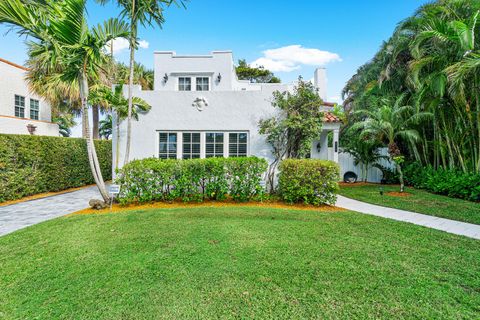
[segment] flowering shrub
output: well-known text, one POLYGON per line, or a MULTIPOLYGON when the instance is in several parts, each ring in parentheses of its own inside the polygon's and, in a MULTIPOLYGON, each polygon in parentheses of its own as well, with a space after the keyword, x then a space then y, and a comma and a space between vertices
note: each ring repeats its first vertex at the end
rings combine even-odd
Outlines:
POLYGON ((286 202, 293 203, 302 202, 306 204, 320 205, 321 204, 334 204, 336 201, 336 194, 338 190, 339 172, 339 165, 331 161, 322 160, 304 159, 299 160, 295 159, 288 159, 282 161, 280 165, 279 184, 279 191, 280 195, 286 202))
POLYGON ((405 179, 408 184, 416 188, 423 189, 435 193, 457 198, 473 201, 480 201, 480 174, 476 173, 467 173, 457 170, 434 169, 433 167, 423 167, 417 163, 413 163, 404 168, 405 179))
POLYGON ((153 158, 132 161, 120 170, 116 182, 121 185, 121 191, 119 195, 120 202, 124 204, 133 202, 170 201, 178 199, 185 201, 202 201, 206 199, 223 200, 230 196, 237 201, 246 201, 262 194, 265 190, 261 185, 262 177, 267 167, 267 162, 263 159, 251 157, 243 158, 215 158, 184 160, 164 160, 153 158))

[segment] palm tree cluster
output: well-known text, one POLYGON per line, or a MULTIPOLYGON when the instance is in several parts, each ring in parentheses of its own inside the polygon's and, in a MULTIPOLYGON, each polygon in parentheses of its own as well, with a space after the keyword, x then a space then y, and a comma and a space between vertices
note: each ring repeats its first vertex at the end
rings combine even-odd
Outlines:
POLYGON ((404 155, 407 159, 440 168, 458 169, 467 172, 480 172, 480 0, 439 0, 420 7, 413 16, 400 23, 389 40, 384 43, 372 60, 358 69, 356 74, 349 80, 344 89, 345 109, 349 114, 349 128, 364 131, 358 137, 363 139, 374 138, 388 145, 391 158, 396 160, 398 169, 404 155))

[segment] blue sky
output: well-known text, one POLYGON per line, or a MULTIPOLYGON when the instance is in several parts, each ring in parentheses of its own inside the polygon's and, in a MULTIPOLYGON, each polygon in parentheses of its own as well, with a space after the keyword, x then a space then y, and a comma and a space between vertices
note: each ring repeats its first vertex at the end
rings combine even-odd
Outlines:
MULTIPOLYGON (((166 21, 162 29, 156 28, 139 29, 139 37, 145 41, 143 47, 137 53, 137 60, 151 68, 153 64, 153 52, 157 50, 172 50, 182 54, 204 54, 214 50, 233 50, 235 59, 245 58, 248 62, 261 61, 281 71, 274 72, 285 82, 289 82, 301 75, 306 79, 312 79, 315 64, 326 63, 328 75, 328 92, 329 100, 338 101, 341 90, 348 79, 355 73, 356 69, 372 57, 382 42, 390 36, 398 22, 412 14, 416 8, 428 1, 414 0, 391 1, 387 0, 343 0, 332 1, 310 0, 297 1, 277 0, 191 0, 186 5, 187 9, 171 7, 165 13, 166 21)), ((0 57, 22 64, 26 58, 24 39, 20 39, 15 33, 6 34, 7 28, 0 25, 1 46, 0 57)), ((102 7, 90 0, 88 4, 89 22, 93 24, 117 14, 119 10, 112 4, 102 7)), ((128 51, 124 50, 116 55, 119 60, 128 61, 128 51)))

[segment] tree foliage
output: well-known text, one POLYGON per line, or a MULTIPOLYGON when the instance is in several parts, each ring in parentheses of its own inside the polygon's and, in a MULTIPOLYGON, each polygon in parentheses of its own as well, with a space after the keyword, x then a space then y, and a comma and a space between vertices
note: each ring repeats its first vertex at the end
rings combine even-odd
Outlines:
POLYGON ((346 110, 350 111, 349 118, 350 124, 368 117, 368 112, 397 112, 394 106, 398 99, 402 100, 401 106, 408 106, 412 116, 429 113, 433 116, 426 121, 408 122, 399 130, 408 133, 416 132, 417 139, 412 142, 411 136, 399 135, 394 139, 400 153, 405 155, 408 160, 415 160, 425 165, 430 165, 435 168, 458 169, 467 172, 480 172, 480 0, 439 0, 420 7, 413 16, 401 22, 390 39, 384 43, 371 61, 359 68, 357 72, 348 82, 343 91, 346 110), (365 110, 364 114, 352 111, 365 110))
POLYGON ((247 64, 246 60, 242 59, 238 61, 238 66, 235 68, 237 76, 239 80, 248 80, 253 83, 279 83, 281 82, 278 77, 274 76, 273 72, 270 71, 261 66, 259 67, 253 67, 247 64))

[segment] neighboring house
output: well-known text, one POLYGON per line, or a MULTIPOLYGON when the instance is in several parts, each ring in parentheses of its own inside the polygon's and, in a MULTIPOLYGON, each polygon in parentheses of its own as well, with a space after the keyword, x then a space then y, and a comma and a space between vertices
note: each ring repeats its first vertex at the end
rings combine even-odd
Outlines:
MULTIPOLYGON (((273 91, 291 91, 294 85, 252 83, 237 79, 231 51, 215 51, 208 55, 192 56, 178 55, 173 52, 155 52, 154 79, 154 91, 142 91, 140 87, 136 86, 132 94, 145 100, 153 107, 147 115, 140 115, 139 121, 132 121, 132 134, 130 160, 150 157, 157 157, 167 159, 181 159, 217 157, 257 156, 272 160, 271 147, 265 140, 265 136, 258 134, 258 124, 260 119, 270 117, 275 111, 271 104, 273 91)), ((326 103, 318 108, 326 109, 323 130, 318 140, 312 144, 311 157, 316 158, 330 159, 338 162, 338 137, 340 121, 327 110, 334 104, 326 103), (333 148, 328 149, 328 131, 333 131, 333 148)), ((313 81, 318 88, 320 96, 325 100, 326 96, 326 76, 325 69, 316 69, 313 81)), ((123 163, 125 148, 127 120, 120 124, 119 165, 123 163)), ((114 131, 113 136, 114 159, 116 155, 117 135, 114 131)))
POLYGON ((24 78, 27 69, 24 67, 0 58, 0 133, 15 134, 29 134, 55 136, 59 136, 59 128, 57 124, 51 122, 51 106, 38 96, 30 92, 24 78))

